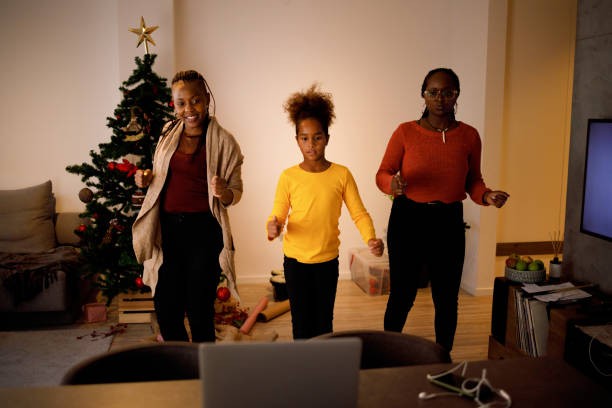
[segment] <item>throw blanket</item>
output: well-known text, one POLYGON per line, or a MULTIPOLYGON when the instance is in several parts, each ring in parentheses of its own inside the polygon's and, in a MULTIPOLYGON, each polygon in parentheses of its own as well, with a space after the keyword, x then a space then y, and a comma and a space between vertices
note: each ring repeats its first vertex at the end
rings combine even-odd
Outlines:
POLYGON ((78 257, 76 249, 71 246, 61 246, 42 253, 0 253, 0 280, 5 288, 13 297, 13 302, 15 306, 34 297, 51 284, 57 280, 57 271, 61 270, 67 273, 77 273, 78 257))

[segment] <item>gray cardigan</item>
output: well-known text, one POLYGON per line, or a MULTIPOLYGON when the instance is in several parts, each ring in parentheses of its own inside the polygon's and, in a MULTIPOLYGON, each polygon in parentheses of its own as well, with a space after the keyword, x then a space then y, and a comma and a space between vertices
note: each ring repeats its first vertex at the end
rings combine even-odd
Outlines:
MULTIPOLYGON (((216 175, 227 180, 228 187, 233 193, 233 200, 228 206, 238 203, 242 197, 243 186, 241 175, 241 166, 244 160, 239 146, 234 137, 219 125, 215 118, 211 117, 206 136, 206 147, 207 179, 209 187, 209 204, 212 212, 222 228, 224 246, 219 257, 220 266, 228 281, 228 286, 233 296, 239 299, 236 284, 234 257, 234 248, 227 208, 210 191, 211 180, 216 175)), ((155 152, 153 163, 153 180, 149 187, 141 209, 132 228, 134 250, 138 261, 144 265, 143 283, 151 288, 154 295, 158 277, 158 272, 163 262, 163 254, 161 245, 160 206, 160 198, 167 176, 171 157, 176 150, 183 130, 183 123, 179 122, 168 134, 160 139, 155 152)))

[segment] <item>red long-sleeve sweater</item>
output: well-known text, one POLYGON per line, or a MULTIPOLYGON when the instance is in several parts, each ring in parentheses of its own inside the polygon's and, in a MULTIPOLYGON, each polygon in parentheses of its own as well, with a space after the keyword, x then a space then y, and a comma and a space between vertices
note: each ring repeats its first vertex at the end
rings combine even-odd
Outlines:
POLYGON ((387 194, 391 194, 391 179, 399 171, 406 184, 404 195, 416 202, 441 201, 447 203, 465 200, 467 192, 475 203, 482 205, 488 205, 482 201, 483 195, 488 189, 483 181, 480 168, 481 160, 481 140, 476 129, 462 122, 456 128, 446 132, 446 143, 443 142, 442 133, 428 130, 422 127, 415 121, 400 124, 391 137, 376 177, 376 183, 380 190, 387 194))

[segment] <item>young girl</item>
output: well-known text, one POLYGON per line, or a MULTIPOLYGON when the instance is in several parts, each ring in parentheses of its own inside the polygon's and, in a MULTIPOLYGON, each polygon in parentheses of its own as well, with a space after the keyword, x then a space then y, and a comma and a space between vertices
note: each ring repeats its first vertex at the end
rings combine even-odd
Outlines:
POLYGON ((214 316, 214 302, 221 271, 228 277, 230 290, 234 291, 233 244, 228 215, 226 207, 238 203, 242 194, 241 166, 243 159, 239 146, 233 136, 220 126, 215 118, 209 115, 210 92, 205 80, 200 73, 191 70, 178 72, 172 80, 172 96, 177 120, 169 123, 158 143, 153 161, 153 171, 137 171, 134 182, 140 187, 149 187, 142 207, 133 227, 133 244, 138 261, 144 264, 143 282, 152 288, 156 313, 162 337, 166 340, 189 341, 184 322, 185 313, 188 318, 193 342, 215 341, 214 316))
POLYGON ((339 230, 338 225, 343 200, 360 233, 374 255, 381 256, 384 248, 382 241, 376 237, 372 220, 363 205, 355 182, 349 170, 344 166, 330 162, 325 157, 325 148, 329 141, 328 129, 335 117, 331 95, 317 90, 314 84, 307 92, 293 94, 285 104, 284 109, 288 112, 290 120, 296 127, 296 141, 303 155, 303 162, 282 172, 278 183, 273 209, 267 224, 268 240, 273 240, 280 235, 287 220, 287 231, 283 239, 284 255, 284 270, 291 310, 294 339, 309 338, 332 331, 333 311, 338 279, 339 230))

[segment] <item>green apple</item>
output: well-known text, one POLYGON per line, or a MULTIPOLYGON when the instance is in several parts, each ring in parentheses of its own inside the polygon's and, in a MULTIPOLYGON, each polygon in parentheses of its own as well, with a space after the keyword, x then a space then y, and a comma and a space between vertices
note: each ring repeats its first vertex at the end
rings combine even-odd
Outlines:
POLYGON ((542 267, 539 263, 535 262, 533 262, 528 265, 528 270, 531 271, 538 271, 542 269, 542 267))
POLYGON ((528 266, 527 263, 522 260, 519 260, 516 264, 516 265, 514 269, 521 271, 526 271, 528 266))
POLYGON ((540 265, 540 269, 544 267, 544 262, 542 260, 538 259, 537 258, 534 262, 540 265))

